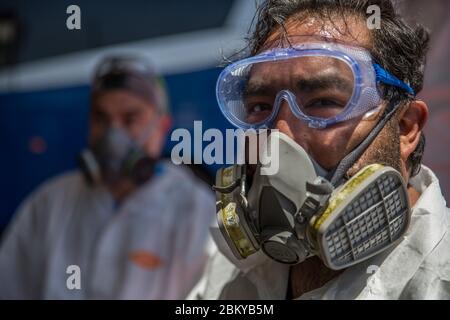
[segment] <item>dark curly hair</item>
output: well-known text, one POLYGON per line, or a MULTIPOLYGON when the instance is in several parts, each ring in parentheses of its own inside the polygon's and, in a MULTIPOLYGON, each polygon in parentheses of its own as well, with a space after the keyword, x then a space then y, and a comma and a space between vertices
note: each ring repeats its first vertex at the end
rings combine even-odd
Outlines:
MULTIPOLYGON (((341 16, 345 22, 347 17, 359 16, 365 19, 368 18, 367 8, 371 5, 376 5, 380 8, 381 28, 369 30, 372 40, 372 46, 369 50, 377 63, 400 79, 409 84, 414 90, 417 95, 423 88, 425 59, 429 44, 429 32, 420 24, 408 24, 405 19, 398 14, 391 0, 266 0, 260 5, 252 22, 253 31, 247 40, 248 44, 247 51, 253 55, 262 49, 270 35, 275 31, 281 28, 280 38, 286 35, 285 23, 289 18, 301 19, 312 16, 327 19, 332 22, 336 15, 341 16)), ((420 168, 425 145, 425 137, 422 133, 417 147, 408 160, 411 175, 417 174, 420 168)), ((402 90, 391 86, 384 86, 384 100, 399 101, 403 106, 414 99, 402 90)), ((350 34, 352 30, 347 30, 350 34)))

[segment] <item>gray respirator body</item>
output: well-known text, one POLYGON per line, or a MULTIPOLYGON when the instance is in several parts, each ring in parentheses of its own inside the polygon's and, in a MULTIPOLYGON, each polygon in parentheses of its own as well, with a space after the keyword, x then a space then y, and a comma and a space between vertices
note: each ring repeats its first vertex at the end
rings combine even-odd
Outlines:
POLYGON ((156 160, 149 156, 140 143, 131 137, 124 129, 111 127, 103 134, 101 138, 94 142, 89 149, 83 150, 80 155, 79 160, 81 168, 88 182, 92 184, 100 183, 102 181, 106 183, 113 183, 125 177, 129 179, 137 185, 141 184, 148 180, 152 175, 156 160))
POLYGON ((400 173, 392 168, 379 164, 374 164, 364 167, 350 179, 335 186, 323 177, 318 175, 313 161, 302 147, 281 132, 272 132, 268 138, 267 148, 277 142, 279 154, 274 156, 270 151, 261 153, 271 155, 271 159, 263 159, 262 163, 270 163, 277 156, 278 170, 274 173, 266 174, 264 165, 258 164, 250 182, 247 165, 236 165, 218 170, 216 178, 217 216, 219 227, 234 256, 239 259, 244 259, 261 249, 269 257, 279 262, 287 264, 296 264, 315 254, 331 269, 342 269, 370 258, 396 243, 406 232, 410 218, 410 210, 406 186, 400 173))

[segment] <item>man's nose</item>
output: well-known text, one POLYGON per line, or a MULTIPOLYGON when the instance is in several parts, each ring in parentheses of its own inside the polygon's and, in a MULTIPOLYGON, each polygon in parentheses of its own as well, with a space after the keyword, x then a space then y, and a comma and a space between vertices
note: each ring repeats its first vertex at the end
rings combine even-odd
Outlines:
POLYGON ((272 128, 278 130, 289 137, 301 146, 306 150, 310 150, 310 145, 311 137, 310 132, 307 125, 300 119, 295 116, 291 109, 289 103, 285 100, 283 100, 280 105, 278 112, 273 122, 272 128))
POLYGON ((125 128, 123 121, 121 121, 121 119, 117 117, 113 117, 109 119, 108 123, 108 127, 112 128, 123 129, 125 128))
POLYGON ((278 112, 273 122, 273 128, 276 129, 292 138, 293 138, 293 131, 292 133, 293 128, 297 127, 299 125, 295 122, 301 121, 293 114, 289 104, 287 101, 283 99, 278 110, 278 112))

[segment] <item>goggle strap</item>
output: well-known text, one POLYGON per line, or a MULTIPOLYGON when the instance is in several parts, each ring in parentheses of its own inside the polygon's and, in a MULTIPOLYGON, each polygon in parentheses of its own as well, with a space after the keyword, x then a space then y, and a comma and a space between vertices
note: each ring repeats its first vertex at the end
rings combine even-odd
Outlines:
POLYGON ((395 86, 403 89, 409 93, 410 95, 415 96, 415 93, 411 86, 400 80, 396 77, 384 69, 378 64, 374 63, 373 66, 375 71, 376 77, 376 81, 395 86))

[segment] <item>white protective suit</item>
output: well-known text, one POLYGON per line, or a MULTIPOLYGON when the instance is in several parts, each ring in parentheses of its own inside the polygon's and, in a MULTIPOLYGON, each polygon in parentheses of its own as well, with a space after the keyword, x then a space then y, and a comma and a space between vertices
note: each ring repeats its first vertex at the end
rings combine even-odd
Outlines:
POLYGON ((113 198, 105 188, 100 186, 93 188, 86 184, 80 172, 68 173, 45 183, 22 204, 5 234, 0 249, 0 299, 183 299, 201 276, 207 260, 207 251, 212 242, 209 236, 210 221, 214 217, 215 203, 213 193, 186 168, 176 166, 167 161, 162 164, 162 173, 156 176, 133 193, 119 206, 115 209, 113 198), (81 290, 73 287, 77 283, 72 276, 76 273, 71 265, 79 266, 81 290))
MULTIPOLYGON (((304 294, 296 299, 450 299, 450 212, 441 193, 438 180, 431 170, 423 165, 420 173, 409 182, 422 194, 413 208, 410 227, 401 242, 393 248, 349 268, 322 287, 304 294)), ((275 262, 259 252, 240 262, 232 254, 217 227, 211 230, 218 248, 209 262, 204 276, 187 298, 192 299, 285 299, 288 285, 289 266, 275 262)))

